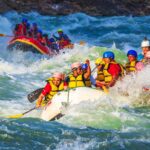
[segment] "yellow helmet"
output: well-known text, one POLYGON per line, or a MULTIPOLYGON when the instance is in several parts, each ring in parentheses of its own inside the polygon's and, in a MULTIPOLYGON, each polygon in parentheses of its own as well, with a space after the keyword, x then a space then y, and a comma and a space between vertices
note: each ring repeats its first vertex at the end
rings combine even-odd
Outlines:
POLYGON ((97 58, 95 61, 96 66, 97 65, 101 64, 105 64, 102 58, 97 58))

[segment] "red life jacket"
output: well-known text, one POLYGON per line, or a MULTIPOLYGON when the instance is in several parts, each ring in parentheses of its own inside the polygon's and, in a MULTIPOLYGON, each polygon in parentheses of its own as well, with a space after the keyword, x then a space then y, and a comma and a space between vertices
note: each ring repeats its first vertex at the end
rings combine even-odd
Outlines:
POLYGON ((22 25, 20 24, 18 24, 18 27, 15 31, 15 35, 18 36, 22 36, 22 25))
POLYGON ((37 41, 40 41, 38 42, 43 43, 43 41, 42 36, 37 36, 37 41))
POLYGON ((67 40, 62 40, 59 42, 59 46, 61 50, 62 49, 69 45, 71 43, 67 40))
POLYGON ((27 29, 26 25, 22 24, 23 28, 23 35, 26 35, 27 33, 27 29))

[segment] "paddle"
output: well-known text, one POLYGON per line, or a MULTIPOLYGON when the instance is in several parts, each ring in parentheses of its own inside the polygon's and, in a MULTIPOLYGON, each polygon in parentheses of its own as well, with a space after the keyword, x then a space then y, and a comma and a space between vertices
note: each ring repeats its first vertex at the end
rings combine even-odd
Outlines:
POLYGON ((26 114, 36 109, 36 107, 32 108, 29 110, 21 114, 12 115, 5 118, 17 119, 20 118, 26 114))
POLYGON ((32 103, 33 102, 38 98, 44 88, 40 88, 38 89, 37 89, 29 94, 28 93, 27 97, 30 103, 31 102, 32 103))
POLYGON ((0 37, 15 37, 11 35, 1 34, 0 32, 0 37))

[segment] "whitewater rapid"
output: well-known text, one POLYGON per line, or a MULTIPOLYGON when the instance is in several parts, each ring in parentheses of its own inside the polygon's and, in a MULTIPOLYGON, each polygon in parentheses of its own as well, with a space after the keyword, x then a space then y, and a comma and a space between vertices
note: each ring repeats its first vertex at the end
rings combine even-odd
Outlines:
POLYGON ((92 17, 85 14, 72 14, 72 15, 56 17, 52 16, 42 16, 37 13, 21 14, 15 12, 11 12, 0 16, 0 32, 8 35, 12 35, 12 27, 24 17, 28 18, 31 22, 35 21, 40 25, 44 32, 48 32, 49 34, 56 33, 58 28, 63 28, 75 44, 75 48, 52 58, 42 55, 29 52, 25 53, 17 50, 11 52, 7 50, 7 43, 11 38, 0 37, 0 92, 0 115, 1 119, 0 134, 0 146, 3 150, 5 148, 24 149, 95 149, 123 149, 143 149, 148 150, 150 145, 149 141, 150 137, 149 122, 150 124, 149 93, 144 93, 143 95, 142 86, 150 86, 150 67, 148 66, 142 71, 135 75, 131 76, 126 76, 123 80, 118 82, 110 91, 110 96, 103 97, 94 101, 95 102, 80 103, 69 108, 65 116, 56 122, 45 122, 39 119, 40 112, 36 110, 30 113, 21 119, 6 119, 6 116, 21 113, 35 106, 35 103, 30 103, 27 99, 27 94, 45 85, 46 84, 45 80, 51 76, 55 71, 60 71, 65 73, 70 72, 70 66, 72 62, 79 61, 83 62, 87 59, 90 59, 91 67, 94 68, 95 66, 94 62, 96 58, 102 56, 102 53, 107 50, 113 50, 116 56, 117 61, 125 64, 127 60, 126 53, 129 49, 136 49, 138 53, 141 53, 140 42, 146 35, 149 39, 150 32, 149 28, 150 16, 144 17, 92 17), (83 46, 78 44, 81 39, 87 43, 83 46))

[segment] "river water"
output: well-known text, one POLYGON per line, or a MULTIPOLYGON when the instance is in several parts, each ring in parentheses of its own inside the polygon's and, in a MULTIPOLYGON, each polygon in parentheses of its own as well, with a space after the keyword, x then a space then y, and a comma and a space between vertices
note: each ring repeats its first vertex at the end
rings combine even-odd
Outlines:
POLYGON ((43 31, 51 36, 54 32, 55 35, 58 28, 62 28, 69 36, 75 44, 75 48, 52 58, 38 54, 34 54, 30 52, 25 53, 15 50, 11 52, 7 50, 7 44, 10 38, 4 37, 0 38, 0 150, 11 149, 16 149, 27 150, 31 149, 48 150, 54 149, 59 150, 131 150, 150 150, 150 96, 148 92, 142 92, 142 86, 150 86, 150 66, 147 66, 144 70, 133 76, 127 76, 123 81, 119 81, 110 91, 110 96, 108 97, 102 98, 106 103, 105 107, 101 105, 100 100, 96 100, 93 102, 82 103, 70 109, 64 117, 57 121, 45 122, 39 118, 39 111, 36 110, 32 112, 20 119, 7 119, 6 116, 21 113, 35 106, 35 103, 30 103, 27 99, 27 94, 40 87, 45 86, 45 80, 55 71, 69 72, 71 63, 79 60, 84 62, 87 58, 91 60, 91 65, 94 69, 94 61, 97 57, 102 55, 103 51, 112 49, 115 53, 117 62, 126 63, 126 52, 130 49, 136 49, 138 53, 141 53, 140 44, 143 38, 146 36, 150 39, 150 17, 134 17, 130 16, 126 17, 92 17, 81 13, 64 16, 54 17, 56 16, 42 16, 37 13, 19 14, 15 12, 10 12, 6 14, 0 15, 0 33, 12 35, 12 29, 16 23, 19 23, 23 17, 27 18, 31 22, 37 22, 43 31), (77 44, 81 41, 85 41, 87 43, 83 46, 77 44))

